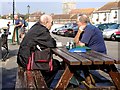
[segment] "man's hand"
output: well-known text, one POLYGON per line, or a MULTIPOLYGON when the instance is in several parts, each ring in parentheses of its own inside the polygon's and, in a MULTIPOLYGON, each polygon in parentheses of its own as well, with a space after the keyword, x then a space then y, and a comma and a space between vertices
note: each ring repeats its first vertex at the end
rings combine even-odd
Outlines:
POLYGON ((77 33, 74 39, 75 43, 79 45, 79 38, 81 34, 84 30, 80 28, 79 28, 77 33))
POLYGON ((81 32, 85 30, 83 29, 87 26, 80 26, 79 29, 81 32))
POLYGON ((86 26, 87 25, 84 25, 80 26, 76 35, 74 39, 74 40, 77 45, 84 46, 86 44, 81 44, 79 40, 79 38, 81 34, 84 30, 84 29, 86 26))
POLYGON ((16 25, 14 25, 14 28, 16 28, 16 25))
POLYGON ((76 46, 85 46, 85 43, 83 43, 80 41, 76 43, 76 46))
POLYGON ((78 44, 80 46, 85 46, 85 43, 82 43, 80 40, 78 44))

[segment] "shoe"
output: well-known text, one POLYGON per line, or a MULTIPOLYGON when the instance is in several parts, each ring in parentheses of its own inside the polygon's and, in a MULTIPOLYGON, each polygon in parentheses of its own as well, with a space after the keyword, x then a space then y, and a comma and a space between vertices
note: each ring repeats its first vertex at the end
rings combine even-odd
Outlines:
POLYGON ((16 45, 15 41, 14 43, 13 41, 12 45, 16 45))

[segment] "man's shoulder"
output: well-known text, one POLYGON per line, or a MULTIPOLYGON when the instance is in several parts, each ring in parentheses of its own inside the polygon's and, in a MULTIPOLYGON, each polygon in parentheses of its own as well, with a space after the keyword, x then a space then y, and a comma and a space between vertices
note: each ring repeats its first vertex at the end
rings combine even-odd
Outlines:
POLYGON ((47 28, 37 22, 38 23, 36 23, 32 26, 30 30, 35 31, 39 33, 45 32, 48 31, 47 28))
POLYGON ((22 20, 18 19, 14 21, 22 22, 22 20))
POLYGON ((90 31, 88 32, 93 31, 94 31, 96 27, 92 25, 87 25, 85 29, 85 31, 90 31))
POLYGON ((90 24, 86 26, 89 28, 94 29, 96 27, 94 25, 90 24))

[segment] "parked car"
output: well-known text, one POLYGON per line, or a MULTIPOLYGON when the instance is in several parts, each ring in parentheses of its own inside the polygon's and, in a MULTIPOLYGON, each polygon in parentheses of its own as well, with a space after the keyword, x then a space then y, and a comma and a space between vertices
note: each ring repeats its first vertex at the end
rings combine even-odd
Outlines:
POLYGON ((103 38, 107 39, 116 40, 117 38, 115 36, 116 32, 120 31, 120 24, 115 24, 109 27, 109 28, 104 30, 103 33, 103 38))
POLYGON ((105 29, 107 29, 111 26, 117 23, 103 23, 105 24, 100 24, 94 25, 97 27, 102 31, 105 29))
POLYGON ((62 35, 62 32, 60 32, 67 28, 68 27, 64 25, 64 26, 61 27, 57 29, 56 35, 57 34, 58 35, 62 35))
POLYGON ((114 33, 112 39, 117 40, 119 40, 120 42, 120 30, 115 32, 114 33))
POLYGON ((63 27, 55 28, 52 32, 53 34, 57 34, 58 30, 60 30, 65 26, 61 26, 63 27))
POLYGON ((66 25, 65 23, 64 29, 63 27, 60 31, 59 29, 57 33, 58 34, 65 36, 75 36, 78 30, 78 25, 75 23, 68 23, 66 25))
POLYGON ((53 24, 50 31, 51 32, 54 34, 56 34, 59 29, 60 28, 65 24, 53 24))
POLYGON ((78 28, 77 24, 76 26, 74 26, 71 28, 67 29, 66 33, 65 31, 65 36, 72 36, 73 37, 77 34, 78 28))
POLYGON ((58 30, 56 27, 52 32, 54 34, 56 34, 58 30))

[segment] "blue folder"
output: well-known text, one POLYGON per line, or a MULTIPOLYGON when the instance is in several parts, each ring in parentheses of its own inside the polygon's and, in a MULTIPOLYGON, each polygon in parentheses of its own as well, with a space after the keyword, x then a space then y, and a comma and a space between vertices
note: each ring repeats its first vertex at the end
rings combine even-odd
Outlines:
POLYGON ((86 49, 84 48, 72 48, 74 49, 70 49, 69 52, 86 52, 86 49))

